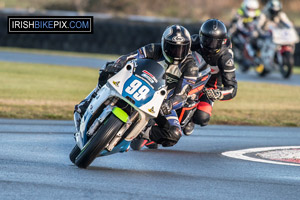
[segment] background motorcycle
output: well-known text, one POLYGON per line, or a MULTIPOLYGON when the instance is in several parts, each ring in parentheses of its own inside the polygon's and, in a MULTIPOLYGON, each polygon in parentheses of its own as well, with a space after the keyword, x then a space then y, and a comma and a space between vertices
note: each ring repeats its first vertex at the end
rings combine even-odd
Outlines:
POLYGON ((285 78, 289 78, 291 76, 294 63, 294 52, 295 44, 299 42, 299 38, 297 32, 293 27, 289 27, 283 24, 277 26, 273 26, 269 27, 270 32, 270 36, 265 39, 262 43, 261 54, 261 58, 263 62, 263 65, 256 67, 256 71, 259 76, 265 76, 272 71, 280 71, 281 75, 285 78))
POLYGON ((252 23, 250 23, 246 25, 240 25, 240 24, 237 26, 237 30, 233 33, 231 38, 233 45, 234 57, 235 63, 237 63, 241 72, 247 72, 251 67, 259 65, 261 63, 260 59, 256 56, 256 52, 253 48, 253 44, 251 43, 255 42, 252 39, 254 33, 256 33, 255 25, 252 23))
POLYGON ((97 96, 93 99, 81 120, 80 131, 75 134, 76 144, 69 156, 71 161, 81 168, 85 168, 89 166, 96 157, 107 155, 118 152, 124 152, 128 150, 130 143, 144 128, 150 119, 157 117, 162 103, 166 95, 166 82, 164 76, 165 71, 163 66, 152 60, 146 59, 132 60, 120 71, 109 79, 105 85, 98 91, 97 96))

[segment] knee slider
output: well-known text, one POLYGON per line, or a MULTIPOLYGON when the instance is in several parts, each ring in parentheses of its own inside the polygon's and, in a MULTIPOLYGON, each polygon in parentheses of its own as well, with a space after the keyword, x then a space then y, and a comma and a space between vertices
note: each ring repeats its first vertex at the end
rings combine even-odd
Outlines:
POLYGON ((163 147, 169 147, 174 145, 178 142, 181 137, 182 134, 180 129, 179 128, 175 126, 171 126, 168 132, 168 137, 164 138, 164 139, 161 143, 163 147))
POLYGON ((91 100, 84 100, 80 103, 81 104, 75 105, 74 109, 74 113, 76 112, 82 115, 84 114, 87 109, 89 105, 91 100))
POLYGON ((193 121, 196 125, 197 124, 201 126, 204 126, 208 125, 209 119, 210 121, 210 115, 207 113, 203 111, 199 110, 197 110, 194 115, 193 117, 193 121))
POLYGON ((81 108, 80 110, 78 103, 76 106, 75 104, 74 110, 74 114, 76 112, 77 113, 81 113, 81 108))

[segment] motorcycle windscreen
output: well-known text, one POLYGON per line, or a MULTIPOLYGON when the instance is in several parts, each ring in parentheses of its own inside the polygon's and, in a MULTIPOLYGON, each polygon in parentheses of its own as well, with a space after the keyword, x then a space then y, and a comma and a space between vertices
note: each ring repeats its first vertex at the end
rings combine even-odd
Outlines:
POLYGON ((294 29, 290 28, 291 29, 273 29, 272 32, 273 41, 275 44, 282 45, 291 45, 295 44, 299 42, 299 37, 297 33, 294 29))
POLYGON ((136 67, 134 73, 135 76, 139 77, 150 84, 156 91, 160 90, 161 88, 166 86, 165 73, 165 69, 159 64, 155 61, 150 59, 140 59, 136 60, 136 67))
POLYGON ((166 83, 164 76, 165 71, 163 67, 154 61, 147 59, 141 59, 136 61, 135 65, 136 67, 134 71, 134 75, 131 76, 125 83, 123 89, 122 96, 127 97, 133 100, 135 105, 139 107, 146 104, 151 101, 156 92, 165 87, 166 83))

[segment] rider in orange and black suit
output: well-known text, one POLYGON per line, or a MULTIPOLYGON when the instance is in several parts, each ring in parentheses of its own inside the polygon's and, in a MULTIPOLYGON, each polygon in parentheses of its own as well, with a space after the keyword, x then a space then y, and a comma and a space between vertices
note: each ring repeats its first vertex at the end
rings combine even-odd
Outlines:
POLYGON ((191 134, 194 128, 194 123, 205 127, 209 122, 214 101, 219 100, 230 100, 236 96, 237 88, 237 83, 235 74, 235 70, 232 47, 231 43, 227 36, 227 29, 222 21, 215 19, 210 19, 203 23, 198 34, 192 36, 192 43, 191 50, 197 52, 198 62, 204 62, 211 67, 211 76, 205 87, 204 92, 200 94, 199 103, 196 104, 197 108, 191 120, 184 129, 184 133, 187 135, 191 134))

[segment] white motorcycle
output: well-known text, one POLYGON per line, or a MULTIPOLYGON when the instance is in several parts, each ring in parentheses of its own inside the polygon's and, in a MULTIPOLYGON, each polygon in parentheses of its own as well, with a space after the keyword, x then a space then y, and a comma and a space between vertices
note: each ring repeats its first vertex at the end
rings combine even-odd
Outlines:
POLYGON ((92 100, 88 108, 81 119, 80 131, 75 134, 76 144, 69 156, 71 161, 80 168, 87 168, 93 161, 97 157, 119 152, 125 152, 129 150, 131 141, 138 136, 147 124, 149 120, 157 117, 161 106, 167 94, 165 76, 164 78, 165 71, 163 67, 153 60, 145 59, 139 59, 128 62, 123 69, 110 78, 104 86, 97 92, 97 96, 92 100))
POLYGON ((280 25, 276 27, 269 27, 270 33, 271 31, 271 36, 262 42, 261 55, 261 59, 263 64, 257 67, 256 66, 256 71, 260 76, 264 76, 273 71, 280 71, 280 72, 284 78, 289 78, 292 73, 292 69, 294 64, 294 45, 299 42, 299 37, 295 29, 280 25))

